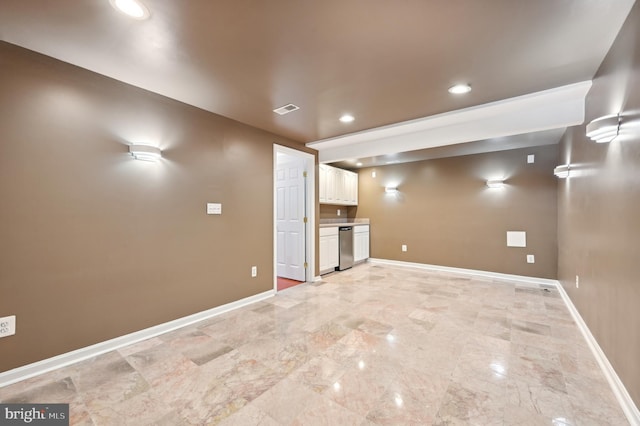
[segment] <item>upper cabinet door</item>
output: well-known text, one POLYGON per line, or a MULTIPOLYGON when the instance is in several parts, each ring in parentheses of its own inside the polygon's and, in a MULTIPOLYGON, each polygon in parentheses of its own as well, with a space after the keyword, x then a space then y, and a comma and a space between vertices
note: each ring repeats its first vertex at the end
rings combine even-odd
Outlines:
POLYGON ((323 164, 319 166, 320 171, 319 176, 319 200, 321 204, 346 205, 357 205, 358 197, 358 174, 350 171, 337 168, 323 164))
POLYGON ((319 168, 319 203, 323 204, 327 202, 327 179, 328 179, 327 175, 329 166, 320 163, 319 168))
POLYGON ((358 174, 351 172, 347 172, 346 177, 346 181, 347 195, 346 200, 348 204, 353 205, 358 205, 358 200, 357 196, 358 192, 358 174))
POLYGON ((331 166, 327 166, 326 194, 326 204, 336 204, 337 202, 336 194, 337 180, 337 169, 331 166))
POLYGON ((348 198, 347 193, 348 195, 347 180, 347 171, 340 169, 336 169, 336 201, 341 204, 348 204, 348 198))

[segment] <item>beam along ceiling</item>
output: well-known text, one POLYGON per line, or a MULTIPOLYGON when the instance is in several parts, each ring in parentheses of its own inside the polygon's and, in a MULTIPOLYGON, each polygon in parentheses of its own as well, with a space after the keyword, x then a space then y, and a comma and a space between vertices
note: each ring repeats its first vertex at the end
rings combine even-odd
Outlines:
POLYGON ((133 20, 115 11, 108 0, 1 0, 0 5, 0 39, 241 122, 305 143, 338 137, 386 125, 458 110, 592 79, 635 0, 586 1, 582 0, 455 0, 446 1, 330 0, 314 1, 260 0, 142 0, 151 13, 147 20, 133 20), (465 95, 452 96, 446 89, 459 82, 470 83, 473 91, 465 95), (282 117, 271 111, 290 102, 301 108, 282 117), (356 119, 345 124, 337 119, 347 112, 356 119))
POLYGON ((484 139, 471 142, 454 144, 403 152, 395 152, 388 154, 362 158, 353 158, 341 161, 330 162, 331 166, 354 170, 367 167, 383 166, 392 164, 468 155, 538 146, 558 144, 566 128, 555 129, 503 137, 484 139))

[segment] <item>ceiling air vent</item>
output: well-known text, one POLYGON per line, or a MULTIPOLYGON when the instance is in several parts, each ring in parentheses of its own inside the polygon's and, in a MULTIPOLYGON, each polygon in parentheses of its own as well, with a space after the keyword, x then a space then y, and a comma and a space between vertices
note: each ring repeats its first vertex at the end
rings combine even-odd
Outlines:
POLYGON ((293 104, 288 104, 273 110, 276 113, 280 115, 284 115, 293 111, 300 109, 299 107, 293 104))

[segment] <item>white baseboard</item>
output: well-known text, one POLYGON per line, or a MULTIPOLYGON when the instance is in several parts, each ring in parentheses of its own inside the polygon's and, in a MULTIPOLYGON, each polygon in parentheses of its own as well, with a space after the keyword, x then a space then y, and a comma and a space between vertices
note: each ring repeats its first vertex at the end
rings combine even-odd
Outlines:
POLYGON ((558 280, 508 274, 460 268, 435 265, 400 261, 375 258, 369 258, 368 261, 373 264, 383 264, 416 268, 442 272, 454 273, 473 276, 495 279, 500 279, 512 281, 516 281, 523 284, 544 285, 557 286, 558 280))
POLYGON ((373 263, 402 266, 437 271, 455 273, 473 276, 510 280, 525 284, 540 284, 553 286, 557 288, 564 302, 581 332, 598 363, 626 417, 632 426, 640 426, 640 412, 631 398, 628 392, 594 337, 559 281, 555 280, 507 274, 434 265, 390 260, 372 258, 368 260, 373 263))
POLYGON ((138 331, 66 353, 50 358, 0 373, 0 388, 17 382, 100 355, 110 351, 160 335, 239 308, 269 298, 275 294, 275 290, 271 290, 207 310, 138 331))
POLYGON ((582 334, 595 357, 613 392, 629 422, 633 426, 640 426, 640 412, 617 374, 581 316, 561 284, 558 282, 557 287, 565 303, 582 334))

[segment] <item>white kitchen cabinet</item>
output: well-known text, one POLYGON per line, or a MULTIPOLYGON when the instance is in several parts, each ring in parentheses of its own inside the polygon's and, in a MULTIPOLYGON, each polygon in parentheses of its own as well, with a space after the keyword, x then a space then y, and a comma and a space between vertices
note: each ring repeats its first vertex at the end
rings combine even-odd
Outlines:
POLYGON ((325 203, 327 198, 327 192, 328 166, 320 163, 319 168, 319 197, 320 203, 325 203))
POLYGON ((319 229, 319 269, 321 274, 324 273, 333 271, 339 264, 339 234, 338 227, 328 227, 319 229))
POLYGON ((358 174, 350 171, 345 171, 344 178, 345 197, 344 198, 345 203, 349 205, 358 205, 358 174))
POLYGON ((361 225, 353 227, 353 239, 354 263, 363 261, 367 259, 370 255, 369 251, 370 241, 370 234, 369 225, 361 225))
POLYGON ((319 200, 321 204, 348 205, 357 205, 358 181, 358 177, 357 173, 337 168, 320 163, 319 184, 319 200))
POLYGON ((325 204, 337 204, 336 197, 337 197, 336 190, 336 185, 337 169, 333 167, 324 164, 320 164, 319 169, 320 170, 319 177, 319 202, 325 204))
POLYGON ((336 185, 338 193, 337 199, 340 204, 349 205, 349 196, 348 179, 349 181, 348 175, 350 172, 344 170, 340 170, 339 175, 338 184, 336 185))
POLYGON ((327 176, 326 185, 326 202, 329 204, 336 204, 338 201, 337 197, 338 187, 337 189, 339 174, 337 169, 331 166, 327 166, 327 171, 326 178, 327 176))

